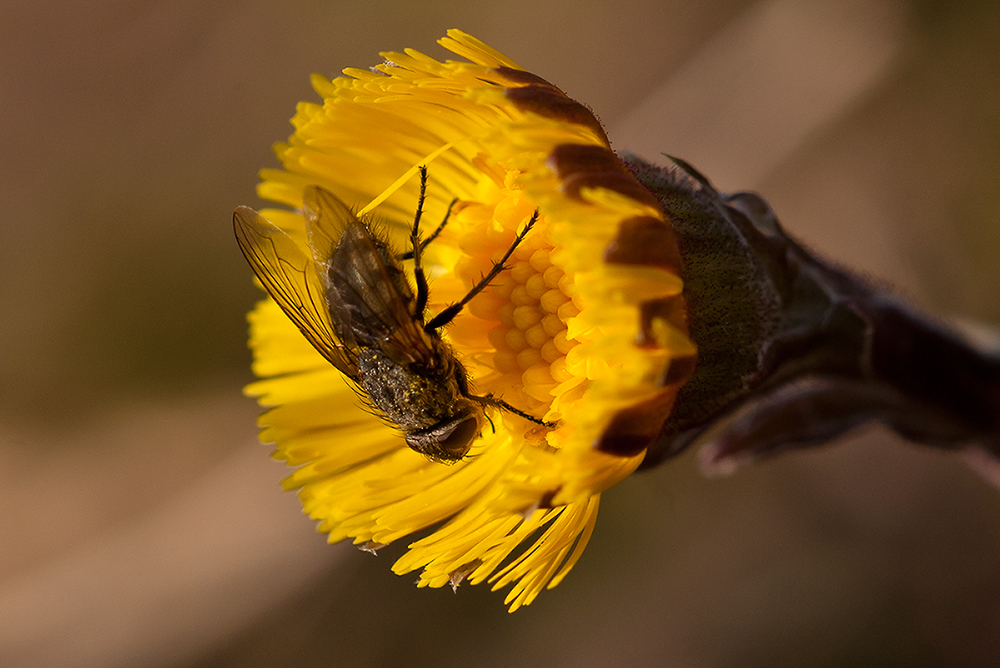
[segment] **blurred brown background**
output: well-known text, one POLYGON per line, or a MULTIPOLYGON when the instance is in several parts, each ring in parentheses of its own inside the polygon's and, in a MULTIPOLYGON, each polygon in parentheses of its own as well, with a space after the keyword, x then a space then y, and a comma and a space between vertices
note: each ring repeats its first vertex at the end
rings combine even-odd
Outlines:
POLYGON ((0 224, 0 502, 0 666, 693 666, 995 666, 1000 659, 1000 496, 954 458, 910 447, 875 428, 822 450, 770 462, 723 480, 702 479, 689 456, 632 478, 606 495, 594 540, 568 581, 514 616, 484 587, 429 592, 389 573, 394 549, 375 558, 344 545, 328 547, 277 482, 284 472, 255 441, 255 406, 238 393, 249 376, 244 315, 258 296, 231 234, 230 213, 237 204, 255 204, 256 170, 276 164, 268 146, 287 137, 296 101, 314 98, 307 76, 377 63, 376 51, 410 46, 444 58, 434 41, 452 26, 469 31, 594 108, 617 145, 653 159, 663 152, 686 158, 726 190, 752 188, 766 194, 788 229, 822 253, 892 283, 922 306, 947 317, 1000 324, 1000 6, 991 1, 713 0, 707 2, 514 0, 508 3, 172 2, 13 0, 0 6, 0 224))

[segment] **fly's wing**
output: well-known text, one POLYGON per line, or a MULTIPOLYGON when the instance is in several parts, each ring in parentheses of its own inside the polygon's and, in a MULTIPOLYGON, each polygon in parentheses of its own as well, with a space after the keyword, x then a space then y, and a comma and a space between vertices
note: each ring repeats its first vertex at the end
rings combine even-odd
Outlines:
POLYGON ((286 233, 249 207, 241 206, 236 209, 233 217, 235 234, 241 250, 257 277, 270 295, 322 356, 342 372, 354 379, 358 376, 355 353, 338 341, 331 324, 329 308, 324 298, 324 291, 313 260, 307 257, 286 233))
POLYGON ((403 271, 387 243, 356 217, 344 203, 331 193, 319 187, 311 186, 304 191, 303 208, 315 261, 321 268, 332 319, 338 335, 345 343, 376 348, 398 364, 420 363, 430 367, 435 367, 440 359, 434 342, 424 330, 422 319, 415 315, 415 297, 403 271))
POLYGON ((318 186, 313 185, 305 188, 303 192, 303 210, 310 246, 315 261, 321 265, 328 264, 331 255, 343 236, 348 227, 359 222, 357 217, 347 204, 332 193, 318 186))

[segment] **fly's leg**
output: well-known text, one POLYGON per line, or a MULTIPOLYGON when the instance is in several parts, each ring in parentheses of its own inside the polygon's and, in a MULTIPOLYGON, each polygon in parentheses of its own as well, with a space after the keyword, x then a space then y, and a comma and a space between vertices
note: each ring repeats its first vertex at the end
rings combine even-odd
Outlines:
MULTIPOLYGON (((521 417, 533 423, 549 428, 554 428, 559 424, 556 422, 548 422, 535 417, 515 407, 503 400, 495 397, 492 393, 481 396, 474 395, 470 392, 468 376, 464 367, 459 366, 456 371, 455 379, 462 395, 484 406, 490 406, 505 410, 521 417)), ((486 417, 489 421, 495 432, 495 426, 487 413, 486 417)))
POLYGON ((506 268, 505 264, 517 247, 523 240, 537 220, 539 213, 536 209, 528 222, 500 260, 494 263, 491 269, 460 301, 450 305, 437 314, 432 320, 425 325, 425 330, 429 332, 447 325, 460 313, 464 306, 489 285, 492 280, 506 268))
MULTIPOLYGON (((453 209, 458 200, 457 196, 450 202, 443 220, 430 236, 420 242, 420 248, 422 252, 443 230, 447 224, 453 209)), ((405 260, 414 258, 414 251, 409 251, 398 256, 398 259, 405 260)))
POLYGON ((414 316, 422 317, 429 295, 429 289, 422 265, 422 252, 441 232, 447 224, 454 206, 458 199, 454 198, 450 204, 443 220, 429 237, 421 241, 419 237, 419 226, 426 194, 427 174, 426 166, 419 166, 420 184, 418 202, 410 237, 411 239, 412 250, 398 256, 398 260, 414 259, 414 275, 417 286, 417 292, 414 316))
POLYGON ((558 422, 551 422, 542 420, 515 407, 503 400, 495 397, 491 393, 483 396, 470 396, 469 398, 486 406, 492 406, 514 414, 530 422, 552 429, 558 427, 558 422))
MULTIPOLYGON (((459 198, 454 198, 450 203, 443 220, 430 236, 420 242, 420 250, 423 251, 443 230, 447 224, 453 209, 459 198)), ((399 261, 414 259, 415 253, 411 250, 396 256, 399 261)))
POLYGON ((414 260, 414 273, 417 289, 416 301, 414 315, 421 318, 426 306, 429 294, 429 289, 422 265, 422 246, 419 236, 419 226, 426 194, 427 170, 422 164, 419 168, 420 175, 419 195, 413 225, 411 229, 412 256, 414 260))

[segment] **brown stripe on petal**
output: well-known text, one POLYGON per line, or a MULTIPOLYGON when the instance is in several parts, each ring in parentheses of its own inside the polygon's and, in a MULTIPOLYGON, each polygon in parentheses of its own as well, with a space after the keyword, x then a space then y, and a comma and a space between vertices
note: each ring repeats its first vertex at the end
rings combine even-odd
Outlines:
POLYGON ((608 147, 579 144, 561 144, 553 148, 546 159, 546 165, 563 181, 561 189, 566 195, 578 199, 581 188, 588 187, 599 187, 617 192, 637 201, 659 209, 660 205, 656 197, 637 180, 614 153, 608 147))
POLYGON ((560 144, 555 147, 546 158, 546 164, 561 179, 580 173, 621 172, 628 173, 620 159, 608 147, 589 144, 560 144))
POLYGON ((617 234, 604 250, 604 261, 608 263, 653 266, 665 269, 678 276, 682 276, 683 262, 673 231, 667 223, 658 218, 650 216, 638 216, 623 220, 619 226, 617 234))
MULTIPOLYGON (((654 442, 668 417, 681 387, 693 374, 697 361, 697 355, 693 353, 672 358, 656 380, 657 385, 665 389, 652 398, 622 410, 615 414, 608 426, 594 444, 595 449, 617 456, 633 456, 640 453, 654 442)), ((654 324, 655 320, 663 320, 687 334, 687 318, 686 301, 682 295, 644 302, 640 307, 641 324, 637 346, 662 347, 667 342, 658 340, 654 324)))
POLYGON ((558 88, 540 76, 524 70, 512 68, 505 66, 494 68, 495 72, 512 82, 525 85, 541 85, 548 86, 562 93, 558 88))
POLYGON ((530 84, 526 86, 507 88, 505 92, 506 97, 519 109, 524 112, 532 112, 549 119, 580 125, 592 129, 601 139, 605 145, 609 145, 609 141, 601 124, 587 107, 570 98, 557 88, 546 82, 542 84, 530 84))
POLYGON ((562 488, 561 485, 553 490, 548 490, 541 495, 537 503, 537 508, 542 509, 548 509, 554 507, 553 504, 555 497, 562 488))
POLYGON ((688 334, 688 317, 686 300, 682 294, 669 297, 649 300, 640 304, 640 330, 637 345, 644 347, 664 347, 667 343, 658 340, 653 324, 657 320, 663 320, 686 335, 688 334))
POLYGON ((561 190, 568 196, 582 201, 580 191, 584 188, 602 188, 616 192, 640 203, 659 208, 659 202, 656 197, 629 174, 617 172, 578 173, 563 180, 561 190))
POLYGON ((695 370, 697 362, 697 355, 692 354, 679 357, 673 358, 668 367, 658 380, 658 385, 663 386, 670 386, 675 385, 679 387, 688 380, 695 370))
POLYGON ((608 426, 594 444, 596 449, 608 454, 625 457, 637 455, 653 443, 669 414, 677 394, 676 387, 659 393, 650 399, 622 410, 615 414, 608 426))
MULTIPOLYGON (((688 317, 686 300, 682 294, 644 302, 640 306, 640 327, 636 343, 638 347, 662 348, 670 343, 659 339, 658 331, 662 337, 663 327, 656 327, 656 320, 663 321, 684 334, 688 334, 688 317)), ((678 388, 688 380, 695 370, 697 359, 697 353, 673 357, 656 382, 659 387, 675 386, 678 388)))

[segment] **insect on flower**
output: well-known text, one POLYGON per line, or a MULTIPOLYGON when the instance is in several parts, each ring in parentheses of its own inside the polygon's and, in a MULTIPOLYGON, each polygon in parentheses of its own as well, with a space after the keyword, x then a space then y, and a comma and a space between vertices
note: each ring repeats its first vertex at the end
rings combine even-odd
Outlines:
POLYGON ((450 305, 429 320, 424 320, 429 291, 422 263, 422 251, 446 225, 448 216, 428 239, 421 241, 419 227, 426 187, 426 167, 421 167, 420 194, 410 236, 413 249, 398 256, 369 221, 357 217, 343 201, 316 185, 304 189, 303 210, 312 258, 306 256, 285 232, 248 207, 242 206, 234 211, 234 228, 241 250, 265 289, 317 350, 352 381, 372 408, 404 431, 408 446, 432 460, 449 463, 461 460, 480 433, 485 407, 497 407, 549 428, 556 426, 519 410, 493 395, 473 395, 465 368, 439 332, 505 268, 505 263, 537 220, 537 210, 503 256, 461 300, 450 305), (415 294, 400 262, 414 259, 415 294))

